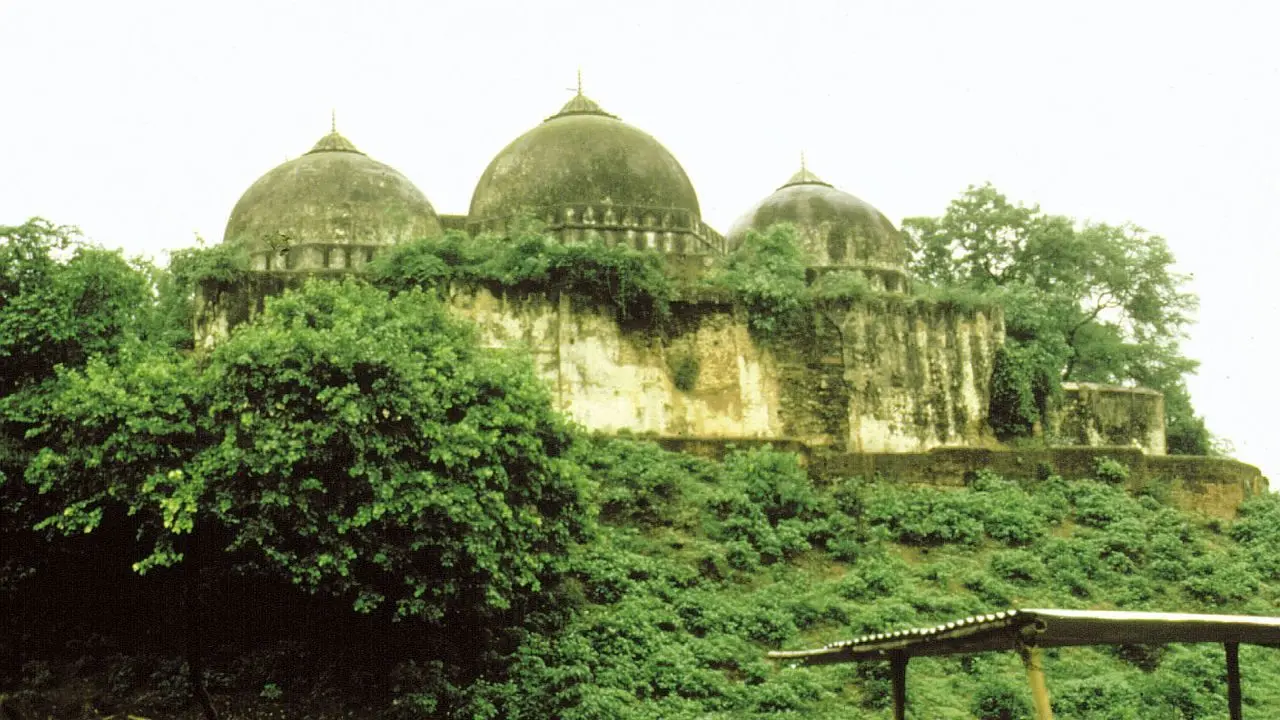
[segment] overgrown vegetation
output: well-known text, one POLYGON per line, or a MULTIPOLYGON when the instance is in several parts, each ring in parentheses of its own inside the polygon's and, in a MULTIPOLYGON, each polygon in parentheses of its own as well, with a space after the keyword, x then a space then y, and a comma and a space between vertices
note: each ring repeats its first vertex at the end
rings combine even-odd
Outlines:
POLYGON ((991 307, 997 302, 990 294, 966 288, 918 286, 909 294, 890 292, 876 287, 863 271, 837 268, 825 270, 811 277, 793 225, 779 224, 763 232, 748 231, 740 247, 721 260, 706 281, 709 285, 729 292, 746 311, 748 326, 757 340, 767 343, 785 342, 812 332, 814 310, 870 301, 903 305, 929 304, 965 311, 991 307))
MULTIPOLYGON (((941 621, 1013 606, 1091 607, 1269 614, 1280 599, 1280 500, 1268 495, 1248 502, 1236 523, 1205 522, 1145 497, 1132 497, 1116 484, 1117 468, 1099 465, 1100 481, 1012 480, 981 471, 967 488, 946 490, 851 478, 815 484, 794 456, 765 448, 732 452, 722 463, 667 452, 642 441, 597 439, 579 443, 572 458, 592 480, 592 504, 600 509, 597 533, 567 553, 566 574, 549 595, 554 602, 526 618, 479 666, 427 655, 418 644, 402 648, 398 666, 376 684, 384 694, 355 693, 368 717, 629 719, 889 716, 886 669, 873 665, 804 669, 775 666, 763 658, 769 648, 813 646, 863 633, 941 621)), ((1055 716, 1064 718, 1131 717, 1204 718, 1222 715, 1226 704, 1222 650, 1214 645, 1161 648, 1078 648, 1047 653, 1055 716)), ((939 718, 1028 717, 1023 669, 1011 653, 971 657, 913 660, 909 696, 916 712, 939 718)), ((295 675, 267 676, 230 668, 213 697, 229 702, 237 682, 258 683, 251 706, 314 716, 338 713, 343 704, 328 692, 322 704, 307 697, 309 668, 295 675)), ((1246 704, 1261 717, 1280 710, 1280 656, 1270 649, 1244 647, 1246 704)), ((38 686, 66 682, 71 669, 28 666, 12 676, 35 708, 38 686)), ((128 705, 144 682, 138 679, 107 699, 116 706, 182 717, 181 704, 128 705)))
POLYGON ((1199 301, 1186 287, 1188 278, 1174 270, 1174 258, 1164 239, 1135 226, 1077 222, 1071 218, 1046 214, 1037 206, 1016 205, 990 185, 973 186, 951 203, 942 216, 907 218, 902 227, 910 243, 913 273, 926 283, 941 288, 983 293, 1004 307, 1007 338, 1006 373, 997 378, 1004 391, 996 400, 992 412, 1007 435, 1028 433, 1027 408, 1037 405, 1043 418, 1046 377, 1060 380, 1142 385, 1164 393, 1169 452, 1206 455, 1214 450, 1211 436, 1193 410, 1185 379, 1199 364, 1184 355, 1179 346, 1199 301))
MULTIPOLYGON (((0 712, 14 717, 295 717, 644 719, 887 716, 888 674, 876 665, 807 670, 772 665, 763 653, 1019 605, 1271 613, 1280 596, 1280 502, 1268 495, 1248 502, 1236 522, 1207 522, 1123 491, 1126 467, 1101 459, 1091 481, 1003 478, 980 472, 962 489, 901 487, 890 479, 844 478, 816 484, 796 456, 766 448, 730 452, 721 462, 670 453, 642 441, 583 438, 556 415, 526 360, 479 348, 471 330, 448 316, 436 294, 489 283, 535 291, 563 289, 612 303, 622 319, 661 320, 671 291, 655 257, 621 248, 552 245, 540 235, 471 241, 458 236, 404 246, 378 264, 368 282, 314 280, 278 297, 209 354, 192 358, 176 342, 196 281, 234 281, 244 264, 231 250, 177 256, 171 274, 82 243, 70 230, 37 221, 0 230, 0 363, 0 712)), ((1049 654, 1056 714, 1061 718, 1214 716, 1225 706, 1220 648, 1194 647, 1061 650, 1049 654)), ((808 306, 874 296, 861 276, 833 274, 807 286, 784 227, 752 239, 719 276, 748 306, 756 333, 781 333, 808 306)), ((911 702, 933 718, 1026 717, 1021 668, 1011 655, 912 662, 911 702)), ((1271 650, 1244 648, 1246 702, 1262 717, 1280 711, 1280 661, 1271 650)), ((673 372, 691 387, 699 371, 672 353, 673 372)))
MULTIPOLYGON (((75 366, 60 364, 0 399, 5 426, 5 553, 0 589, 39 591, 42 570, 65 551, 70 563, 90 552, 116 577, 122 569, 159 579, 140 585, 162 595, 176 584, 188 684, 211 718, 214 705, 205 690, 203 627, 210 624, 207 600, 242 582, 293 585, 300 599, 312 594, 339 599, 352 611, 406 622, 406 632, 429 634, 454 625, 471 627, 472 646, 451 656, 462 664, 479 662, 501 635, 536 607, 544 587, 561 573, 568 545, 583 540, 590 524, 581 471, 566 457, 573 437, 524 357, 479 348, 469 327, 450 317, 438 300, 418 290, 394 297, 356 280, 317 281, 268 301, 265 311, 203 359, 131 337, 75 366), (88 549, 72 540, 88 536, 102 544, 88 549)), ((94 325, 82 336, 103 341, 94 325)))
POLYGON ((624 245, 607 245, 599 241, 577 244, 565 244, 531 226, 508 237, 484 235, 475 238, 453 231, 438 239, 425 239, 402 245, 376 260, 370 272, 371 281, 394 292, 415 288, 430 288, 446 294, 452 289, 492 286, 518 292, 563 292, 586 297, 612 306, 621 321, 645 322, 660 329, 669 317, 669 304, 675 291, 656 253, 639 251, 624 245))
MULTIPOLYGON (((505 679, 476 690, 455 717, 475 717, 477 707, 494 707, 493 717, 635 718, 710 717, 887 717, 887 672, 876 666, 798 669, 772 667, 760 659, 766 647, 806 647, 866 632, 929 623, 1015 605, 1270 612, 1280 591, 1259 548, 1275 541, 1280 527, 1270 522, 1280 503, 1269 496, 1250 502, 1240 523, 1219 529, 1103 482, 1012 481, 981 472, 969 488, 952 491, 846 479, 826 486, 814 485, 790 455, 764 450, 735 453, 721 463, 698 461, 626 441, 603 441, 591 450, 593 472, 608 497, 601 538, 574 556, 579 608, 565 627, 526 636, 505 679), (1252 537, 1265 526, 1267 541, 1252 537)), ((1160 651, 1129 648, 1070 649, 1048 653, 1057 718, 1131 717, 1204 718, 1225 713, 1222 649, 1210 646, 1176 646, 1160 651)), ((966 659, 914 660, 909 694, 918 714, 940 718, 1027 717, 1025 681, 1015 656, 993 654, 966 659)), ((1245 648, 1251 679, 1245 696, 1257 715, 1276 711, 1280 687, 1269 678, 1280 661, 1272 650, 1245 648)))

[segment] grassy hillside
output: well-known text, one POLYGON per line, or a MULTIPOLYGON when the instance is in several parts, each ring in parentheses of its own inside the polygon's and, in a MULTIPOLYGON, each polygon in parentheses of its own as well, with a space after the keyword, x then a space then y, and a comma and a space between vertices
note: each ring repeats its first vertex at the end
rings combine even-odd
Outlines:
MULTIPOLYGON (((1012 607, 1114 608, 1275 614, 1280 582, 1280 504, 1268 496, 1250 503, 1235 524, 1203 520, 1164 506, 1156 497, 1132 497, 1116 487, 1126 469, 1111 462, 1100 462, 1097 481, 1069 483, 1057 478, 1008 480, 982 473, 964 490, 896 486, 891 480, 846 480, 816 487, 790 455, 766 451, 740 453, 718 464, 665 453, 650 444, 602 441, 593 456, 601 503, 601 540, 580 555, 572 591, 579 611, 567 626, 526 639, 511 677, 478 693, 496 706, 495 718, 889 717, 887 668, 876 664, 810 669, 777 668, 762 658, 766 649, 810 647, 870 631, 899 628, 1012 607)), ((1060 718, 1225 718, 1224 652, 1218 645, 1065 649, 1049 652, 1047 669, 1055 710, 1060 718)), ((1022 668, 1010 653, 959 659, 913 659, 908 698, 920 718, 1027 717, 1029 709, 1022 668)), ((1247 646, 1241 649, 1247 712, 1256 717, 1280 717, 1280 651, 1247 646)))
MULTIPOLYGON (((594 479, 599 516, 595 541, 575 552, 571 575, 501 648, 466 667, 418 659, 425 643, 466 642, 472 630, 457 627, 453 639, 415 637, 407 626, 371 642, 364 628, 319 632, 310 619, 265 634, 242 629, 213 638, 221 643, 211 662, 211 690, 228 717, 393 717, 621 719, 890 717, 887 663, 810 669, 780 667, 763 657, 768 649, 811 647, 871 631, 899 628, 1019 606, 1200 611, 1275 614, 1280 592, 1280 501, 1268 496, 1249 502, 1236 522, 1209 521, 1166 507, 1158 497, 1132 497, 1117 487, 1126 469, 1111 462, 1099 463, 1096 481, 1067 482, 1057 478, 1006 479, 980 472, 964 490, 901 486, 888 479, 855 479, 815 485, 790 453, 750 450, 714 462, 666 452, 651 444, 620 439, 584 442, 580 455, 594 479)), ((1046 668, 1057 718, 1226 718, 1224 650, 1214 645, 1049 650, 1046 668)), ((82 639, 79 650, 27 657, 10 668, 1 692, 46 716, 100 718, 110 710, 154 717, 199 717, 185 699, 179 660, 113 645, 112 656, 88 646, 110 646, 110 638, 82 639)), ((1012 653, 965 658, 912 660, 908 692, 914 718, 1029 718, 1023 670, 1012 653)), ((1241 647, 1246 717, 1280 717, 1280 651, 1241 647)), ((245 621, 234 609, 218 622, 223 629, 245 621)), ((279 616, 310 618, 296 606, 279 616)), ((283 606, 298 601, 270 595, 283 606)))

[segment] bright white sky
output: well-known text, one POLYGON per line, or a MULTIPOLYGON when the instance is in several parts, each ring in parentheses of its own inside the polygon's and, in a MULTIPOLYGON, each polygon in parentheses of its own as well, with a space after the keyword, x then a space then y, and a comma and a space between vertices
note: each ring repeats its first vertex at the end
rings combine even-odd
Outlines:
POLYGON ((338 128, 366 153, 397 168, 417 184, 441 213, 465 213, 476 180, 496 151, 563 105, 581 65, 586 92, 607 110, 656 136, 679 158, 698 189, 705 220, 724 231, 737 216, 795 172, 802 149, 816 174, 876 205, 896 222, 909 215, 937 214, 969 184, 990 181, 1010 197, 1083 219, 1137 223, 1167 238, 1203 303, 1186 350, 1203 363, 1192 394, 1213 431, 1234 441, 1239 457, 1280 480, 1280 368, 1272 320, 1280 304, 1280 41, 1280 9, 1267 2, 1060 2, 778 2, 374 2, 0 0, 0 214, 0 224, 15 224, 37 215, 79 227, 101 244, 152 256, 194 243, 195 233, 217 242, 238 195, 270 167, 306 151, 328 129, 330 108, 337 108, 338 128))

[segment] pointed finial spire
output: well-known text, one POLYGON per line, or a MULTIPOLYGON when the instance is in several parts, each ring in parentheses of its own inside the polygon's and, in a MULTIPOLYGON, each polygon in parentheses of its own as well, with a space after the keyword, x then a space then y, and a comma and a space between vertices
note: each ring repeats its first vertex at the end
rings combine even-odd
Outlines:
POLYGON ((823 181, 807 169, 807 161, 805 152, 802 150, 800 154, 800 170, 793 175, 783 187, 787 187, 795 185, 823 185, 831 188, 830 184, 823 181))
MULTIPOLYGON (((546 119, 550 120, 568 115, 598 115, 617 119, 616 117, 602 110, 598 104, 583 94, 581 66, 577 72, 576 95, 567 102, 558 113, 546 119)), ((568 88, 570 92, 576 88, 568 88)))
POLYGON ((331 133, 336 133, 336 109, 331 107, 331 133))

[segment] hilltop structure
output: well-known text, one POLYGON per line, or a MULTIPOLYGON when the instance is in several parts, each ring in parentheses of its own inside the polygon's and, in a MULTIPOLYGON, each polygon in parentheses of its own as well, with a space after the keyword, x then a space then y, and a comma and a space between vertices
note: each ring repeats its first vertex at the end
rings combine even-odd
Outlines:
MULTIPOLYGON (((748 234, 782 222, 793 224, 812 277, 835 271, 862 273, 873 291, 868 297, 816 308, 806 336, 781 348, 754 340, 741 313, 729 299, 703 296, 676 302, 674 330, 660 334, 623 328, 609 309, 552 294, 518 296, 474 289, 452 293, 454 311, 475 321, 488 344, 528 347, 562 411, 593 431, 631 431, 669 438, 794 440, 850 452, 918 452, 941 446, 988 447, 996 444, 987 422, 994 354, 1003 341, 1003 319, 995 307, 960 308, 914 295, 904 238, 875 207, 823 181, 805 167, 749 210, 722 236, 703 222, 695 188, 676 158, 653 137, 605 111, 579 90, 562 108, 500 150, 480 177, 466 215, 439 215, 419 190, 398 171, 367 157, 333 128, 309 152, 270 171, 250 187, 231 212, 223 242, 243 247, 252 259, 253 280, 238 288, 203 287, 198 303, 197 346, 207 347, 255 312, 264 297, 307 275, 355 271, 394 244, 451 230, 503 234, 516 219, 534 217, 564 243, 597 241, 661 253, 674 274, 696 273, 741 245, 748 234)), ((1155 405, 1105 403, 1106 388, 1091 388, 1090 402, 1074 403, 1056 423, 1084 441, 1136 445, 1163 454, 1163 410, 1155 405), (1108 407, 1105 433, 1093 419, 1069 414, 1102 404, 1108 407)))

